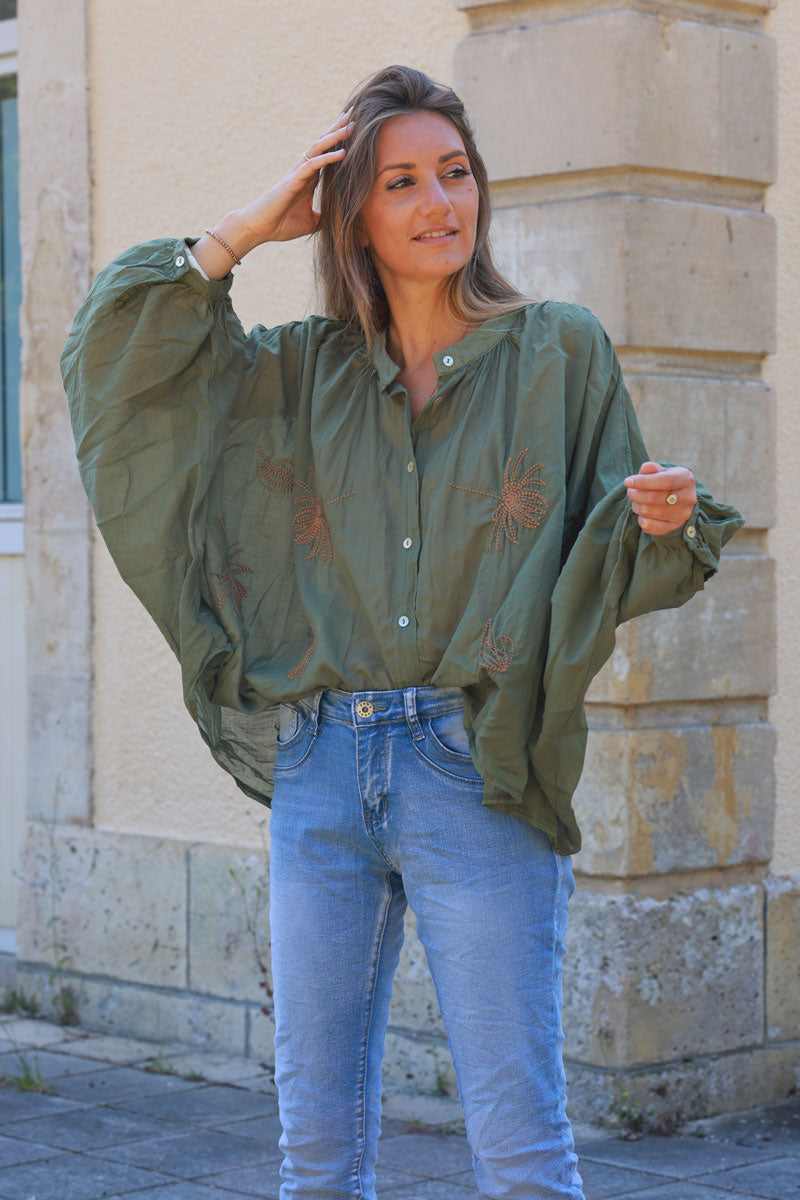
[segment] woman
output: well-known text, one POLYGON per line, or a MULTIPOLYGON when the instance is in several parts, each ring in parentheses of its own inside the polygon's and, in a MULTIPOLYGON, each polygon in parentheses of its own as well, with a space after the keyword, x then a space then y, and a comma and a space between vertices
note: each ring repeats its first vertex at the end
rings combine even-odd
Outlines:
POLYGON ((735 509, 716 503, 688 469, 649 461, 613 347, 593 313, 577 304, 526 300, 495 270, 488 247, 489 193, 486 173, 459 98, 417 71, 395 66, 376 74, 280 182, 246 208, 230 212, 200 239, 159 239, 131 248, 99 273, 61 356, 80 468, 97 520, 121 573, 152 614, 182 664, 186 704, 215 757, 248 795, 270 806, 270 916, 283 1198, 374 1197, 384 1035, 407 902, 416 914, 452 1052, 478 1188, 490 1197, 582 1197, 562 1066, 561 967, 579 833, 571 803, 586 747, 583 695, 613 646, 615 626, 637 613, 683 604, 716 571, 721 547, 744 522, 735 509), (258 244, 315 234, 327 315, 244 333, 229 302, 233 267, 258 244), (320 213, 311 204, 322 171, 320 213))

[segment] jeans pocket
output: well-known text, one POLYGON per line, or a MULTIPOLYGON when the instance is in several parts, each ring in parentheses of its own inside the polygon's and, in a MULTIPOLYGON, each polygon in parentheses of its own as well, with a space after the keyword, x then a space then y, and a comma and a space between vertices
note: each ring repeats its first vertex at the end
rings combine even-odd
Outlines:
POLYGON ((429 765, 461 782, 476 786, 483 786, 483 780, 472 759, 467 734, 463 724, 463 709, 450 712, 422 720, 423 738, 412 742, 413 746, 429 765))
POLYGON ((463 711, 459 709, 430 718, 426 724, 426 736, 430 737, 437 749, 445 755, 452 756, 465 762, 471 761, 468 737, 463 721, 463 711))
POLYGON ((289 703, 285 702, 280 703, 278 731, 276 741, 276 758, 273 770, 279 771, 292 769, 297 766, 306 758, 316 737, 317 729, 314 724, 312 707, 301 700, 289 703))

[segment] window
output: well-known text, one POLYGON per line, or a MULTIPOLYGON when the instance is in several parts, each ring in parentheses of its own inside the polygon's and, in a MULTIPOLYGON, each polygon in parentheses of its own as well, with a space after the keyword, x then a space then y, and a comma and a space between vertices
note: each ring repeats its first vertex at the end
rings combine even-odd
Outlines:
POLYGON ((0 469, 0 502, 18 504, 22 502, 22 477, 19 420, 20 342, 19 325, 19 311, 21 300, 21 270, 19 236, 17 102, 15 76, 0 76, 0 411, 2 415, 0 469))

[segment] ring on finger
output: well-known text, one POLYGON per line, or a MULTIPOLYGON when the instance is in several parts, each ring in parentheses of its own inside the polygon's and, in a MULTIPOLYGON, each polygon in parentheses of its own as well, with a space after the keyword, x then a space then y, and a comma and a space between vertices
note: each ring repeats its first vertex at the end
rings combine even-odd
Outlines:
POLYGON ((670 492, 666 498, 666 503, 671 506, 676 505, 678 498, 675 492, 670 492))
POLYGON ((304 159, 308 162, 312 161, 311 160, 307 154, 305 153, 307 152, 302 152, 302 155, 304 159))

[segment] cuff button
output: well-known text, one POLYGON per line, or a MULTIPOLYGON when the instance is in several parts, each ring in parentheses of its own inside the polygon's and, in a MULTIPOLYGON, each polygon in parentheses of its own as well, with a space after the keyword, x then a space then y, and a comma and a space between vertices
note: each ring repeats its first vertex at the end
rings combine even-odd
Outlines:
POLYGON ((186 259, 183 255, 179 255, 175 261, 175 267, 182 267, 185 263, 186 259))

